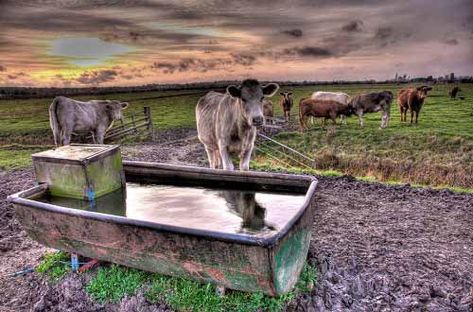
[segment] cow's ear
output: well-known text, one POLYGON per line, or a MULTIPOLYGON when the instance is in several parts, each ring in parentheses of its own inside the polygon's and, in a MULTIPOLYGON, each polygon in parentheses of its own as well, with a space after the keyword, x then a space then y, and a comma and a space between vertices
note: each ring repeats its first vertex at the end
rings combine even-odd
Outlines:
POLYGON ((126 102, 122 102, 120 103, 122 108, 122 109, 126 109, 129 105, 130 104, 126 102))
POLYGON ((269 97, 270 97, 274 95, 277 91, 279 89, 279 85, 275 83, 270 83, 262 87, 263 95, 269 97))
POLYGON ((286 95, 282 92, 278 93, 282 96, 286 95))
POLYGON ((292 92, 288 92, 288 95, 292 95, 294 93, 292 92))
POLYGON ((226 90, 228 94, 229 94, 233 97, 237 97, 237 98, 241 97, 241 92, 240 88, 234 85, 229 85, 226 90))
POLYGON ((423 89, 425 87, 421 86, 416 88, 418 92, 419 91, 423 89))

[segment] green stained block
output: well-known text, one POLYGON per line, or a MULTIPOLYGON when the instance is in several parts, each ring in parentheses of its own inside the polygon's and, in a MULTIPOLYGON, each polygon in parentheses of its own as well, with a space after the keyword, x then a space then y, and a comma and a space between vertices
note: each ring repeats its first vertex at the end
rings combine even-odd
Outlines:
POLYGON ((47 183, 49 187, 49 191, 51 195, 66 197, 92 200, 121 188, 125 183, 120 151, 118 145, 90 145, 75 144, 64 146, 34 154, 32 155, 34 168, 37 182, 42 183, 47 183))

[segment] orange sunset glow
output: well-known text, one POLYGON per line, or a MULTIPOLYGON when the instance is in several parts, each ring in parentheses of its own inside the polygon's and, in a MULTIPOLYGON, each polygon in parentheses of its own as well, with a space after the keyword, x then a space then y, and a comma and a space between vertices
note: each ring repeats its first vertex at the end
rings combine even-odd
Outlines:
POLYGON ((467 0, 435 1, 212 1, 93 1, 65 0, 61 1, 0 1, 0 86, 116 86, 239 79, 252 76, 265 80, 329 80, 384 79, 391 78, 397 73, 405 73, 411 76, 440 75, 451 72, 461 75, 473 73, 473 2, 467 0))

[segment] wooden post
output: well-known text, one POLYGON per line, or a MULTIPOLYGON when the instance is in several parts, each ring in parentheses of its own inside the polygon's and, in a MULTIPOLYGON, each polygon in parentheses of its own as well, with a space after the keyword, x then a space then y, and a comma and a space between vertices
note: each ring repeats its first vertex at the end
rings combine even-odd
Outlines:
POLYGON ((154 139, 153 126, 151 115, 151 111, 150 107, 144 107, 144 114, 146 118, 148 124, 147 129, 149 133, 150 138, 153 139, 154 139))

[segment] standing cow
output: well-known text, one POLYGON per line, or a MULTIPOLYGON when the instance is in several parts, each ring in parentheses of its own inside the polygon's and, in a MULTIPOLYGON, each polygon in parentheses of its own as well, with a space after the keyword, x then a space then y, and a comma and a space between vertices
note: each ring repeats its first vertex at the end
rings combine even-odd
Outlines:
POLYGON ((393 93, 390 91, 384 91, 382 92, 374 92, 363 94, 358 95, 351 99, 349 104, 359 119, 359 124, 362 128, 364 126, 363 115, 366 113, 377 112, 382 111, 382 118, 380 128, 385 128, 389 125, 391 103, 393 99, 393 93))
POLYGON ((427 96, 428 91, 432 90, 432 87, 426 86, 421 86, 416 88, 406 88, 399 91, 398 97, 398 101, 400 112, 401 117, 401 122, 406 122, 407 116, 407 111, 409 110, 411 114, 411 123, 413 123, 414 116, 415 114, 415 122, 417 125, 420 111, 427 96))
POLYGON ((230 153, 237 153, 240 160, 239 166, 240 170, 249 170, 249 163, 254 145, 257 130, 256 127, 262 126, 265 121, 263 114, 263 101, 265 97, 271 97, 279 88, 278 84, 272 83, 262 86, 257 80, 251 79, 247 79, 242 82, 240 86, 231 85, 227 87, 227 92, 224 94, 212 91, 208 93, 199 100, 196 107, 196 120, 199 139, 205 146, 211 168, 217 169, 221 166, 226 170, 233 170, 234 166, 230 157, 230 153))
POLYGON ((120 120, 122 117, 122 110, 128 107, 128 103, 124 102, 108 100, 93 100, 86 102, 78 101, 62 96, 58 96, 53 101, 49 109, 50 125, 52 129, 55 143, 56 146, 61 145, 66 145, 70 144, 71 136, 74 131, 91 132, 94 134, 94 140, 99 144, 103 144, 104 136, 106 132, 112 125, 114 120, 120 120))
POLYGON ((290 113, 293 106, 293 93, 291 92, 280 92, 281 97, 280 100, 280 105, 283 111, 283 115, 286 122, 290 120, 290 113))
POLYGON ((451 99, 456 99, 456 97, 459 91, 461 91, 461 90, 458 86, 454 86, 449 92, 449 97, 450 95, 451 99))
MULTIPOLYGON (((348 105, 351 99, 349 95, 345 93, 341 92, 333 92, 317 91, 312 94, 311 99, 318 100, 328 100, 337 102, 346 105, 348 105)), ((346 120, 345 115, 340 115, 340 117, 343 123, 346 124, 346 120)))
POLYGON ((336 118, 341 115, 350 116, 353 112, 352 106, 343 104, 337 101, 329 100, 322 100, 309 98, 305 98, 300 100, 299 107, 299 118, 300 122, 301 130, 307 129, 306 121, 307 116, 316 117, 321 117, 325 119, 332 119, 335 126, 336 122, 336 118))

